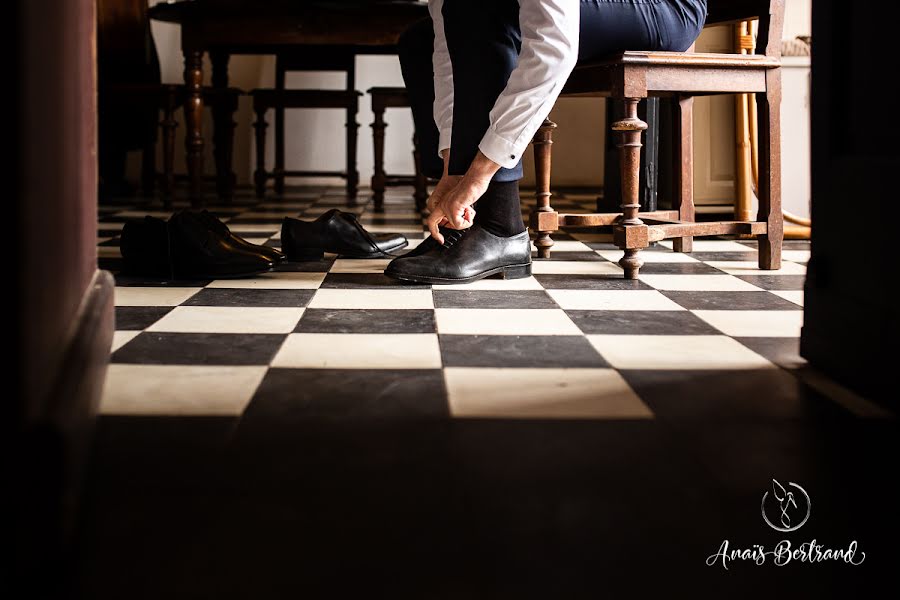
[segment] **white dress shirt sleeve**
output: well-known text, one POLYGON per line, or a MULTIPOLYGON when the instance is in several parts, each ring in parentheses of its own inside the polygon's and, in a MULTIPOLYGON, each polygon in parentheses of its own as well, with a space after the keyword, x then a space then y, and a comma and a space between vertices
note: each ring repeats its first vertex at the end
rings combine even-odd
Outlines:
POLYGON ((428 7, 433 22, 434 34, 433 63, 435 100, 433 106, 433 117, 439 131, 438 155, 440 156, 442 150, 450 147, 452 126, 453 108, 453 79, 452 66, 445 35, 442 12, 443 0, 428 0, 428 7))
MULTIPOLYGON (((518 63, 511 73, 506 86, 497 99, 490 113, 490 125, 478 147, 486 157, 506 168, 515 167, 537 130, 549 113, 577 62, 580 18, 580 0, 520 0, 520 14, 521 46, 518 63)), ((452 114, 452 97, 449 105, 452 114)))

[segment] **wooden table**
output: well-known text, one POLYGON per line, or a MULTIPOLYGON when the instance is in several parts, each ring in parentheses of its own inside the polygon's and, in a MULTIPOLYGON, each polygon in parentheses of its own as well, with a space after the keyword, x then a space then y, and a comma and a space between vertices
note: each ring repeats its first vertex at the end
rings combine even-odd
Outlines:
MULTIPOLYGON (((185 108, 186 122, 185 144, 192 206, 202 206, 203 149, 202 122, 203 54, 209 51, 212 65, 212 86, 218 88, 227 88, 229 56, 233 54, 274 54, 304 46, 320 49, 324 46, 350 48, 358 54, 396 54, 396 44, 400 34, 413 23, 428 16, 427 5, 410 0, 179 0, 151 7, 149 14, 152 19, 180 24, 183 54, 185 63, 184 76, 187 92, 185 108)), ((229 174, 227 186, 234 185, 229 174)))

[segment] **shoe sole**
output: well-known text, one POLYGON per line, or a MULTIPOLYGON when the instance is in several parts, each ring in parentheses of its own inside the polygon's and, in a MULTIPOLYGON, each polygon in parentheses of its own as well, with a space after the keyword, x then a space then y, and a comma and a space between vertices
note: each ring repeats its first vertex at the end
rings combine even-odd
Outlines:
POLYGON ((502 279, 517 279, 529 277, 532 273, 531 268, 531 263, 510 265, 494 268, 471 277, 455 279, 426 276, 414 276, 389 272, 387 270, 383 273, 389 277, 402 281, 418 283, 445 284, 459 284, 470 283, 493 275, 500 274, 502 279))
MULTIPOLYGON (((306 248, 299 249, 286 256, 286 260, 293 262, 309 260, 320 260, 324 259, 324 255, 327 250, 322 248, 306 248)), ((408 241, 402 244, 385 251, 376 253, 360 254, 348 254, 336 253, 340 258, 359 259, 392 258, 397 258, 388 252, 402 249, 408 246, 408 241)))

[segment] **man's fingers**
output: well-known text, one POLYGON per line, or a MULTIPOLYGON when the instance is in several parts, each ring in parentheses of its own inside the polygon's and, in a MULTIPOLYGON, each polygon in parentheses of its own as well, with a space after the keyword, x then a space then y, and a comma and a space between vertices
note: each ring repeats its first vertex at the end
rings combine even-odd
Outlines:
POLYGON ((439 223, 447 218, 439 211, 435 211, 427 218, 427 225, 432 237, 434 237, 440 244, 444 244, 444 239, 439 230, 439 223))

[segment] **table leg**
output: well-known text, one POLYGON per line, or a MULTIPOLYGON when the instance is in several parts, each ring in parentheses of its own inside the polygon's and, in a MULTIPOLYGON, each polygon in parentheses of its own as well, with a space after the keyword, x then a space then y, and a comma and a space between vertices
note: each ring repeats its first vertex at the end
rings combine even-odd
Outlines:
POLYGON ((216 168, 216 186, 219 199, 225 202, 230 202, 233 197, 233 190, 234 176, 232 168, 232 149, 234 128, 232 99, 227 92, 229 81, 228 70, 230 55, 226 52, 217 51, 211 52, 212 72, 212 81, 214 100, 212 107, 214 127, 213 139, 216 168))
POLYGON ((203 206, 202 189, 204 142, 202 132, 203 96, 203 66, 202 62, 203 50, 185 49, 184 54, 185 67, 184 72, 184 79, 186 88, 185 117, 186 124, 185 139, 186 158, 189 177, 189 195, 192 206, 196 208, 203 206))

